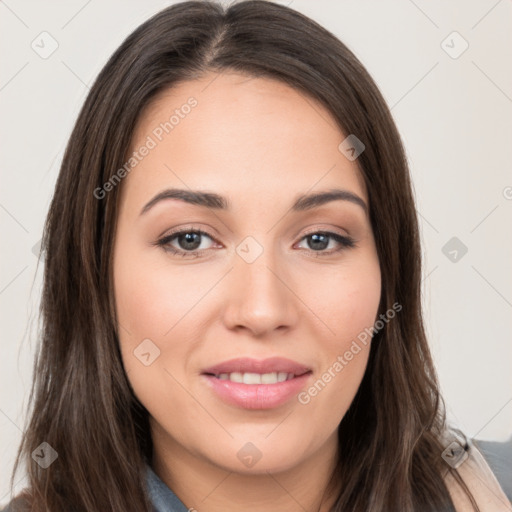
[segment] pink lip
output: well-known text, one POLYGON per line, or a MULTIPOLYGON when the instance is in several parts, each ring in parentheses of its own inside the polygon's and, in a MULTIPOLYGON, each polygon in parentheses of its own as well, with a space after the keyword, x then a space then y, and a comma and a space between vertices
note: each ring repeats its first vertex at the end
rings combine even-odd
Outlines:
POLYGON ((223 400, 229 404, 246 409, 269 409, 278 407, 289 401, 292 397, 297 395, 307 382, 311 374, 311 369, 303 365, 284 358, 276 357, 263 360, 262 361, 248 358, 233 359, 219 364, 206 369, 202 374, 210 388, 223 400), (273 384, 246 384, 233 382, 229 380, 220 380, 215 376, 224 373, 234 373, 233 372, 246 373, 244 372, 259 373, 283 372, 296 374, 294 378, 273 384))
POLYGON ((298 376, 310 371, 311 369, 301 364, 286 358, 278 357, 273 357, 262 360, 258 360, 250 358, 238 358, 229 360, 218 364, 203 370, 202 374, 211 374, 218 375, 222 373, 231 373, 235 372, 244 373, 262 373, 280 372, 293 373, 298 376))

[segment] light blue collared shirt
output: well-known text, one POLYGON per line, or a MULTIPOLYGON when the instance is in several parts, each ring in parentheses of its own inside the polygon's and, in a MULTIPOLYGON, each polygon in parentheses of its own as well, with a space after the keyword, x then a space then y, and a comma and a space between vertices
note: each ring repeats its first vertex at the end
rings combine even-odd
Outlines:
MULTIPOLYGON (((167 485, 159 478, 150 466, 146 463, 146 481, 149 495, 153 508, 153 512, 189 512, 189 510, 179 499, 167 485)), ((1 508, 0 512, 14 512, 19 508, 14 499, 7 504, 6 508, 1 508)))
POLYGON ((173 492, 158 476, 149 465, 146 465, 146 480, 150 497, 154 508, 154 512, 188 512, 188 510, 185 506, 173 492))

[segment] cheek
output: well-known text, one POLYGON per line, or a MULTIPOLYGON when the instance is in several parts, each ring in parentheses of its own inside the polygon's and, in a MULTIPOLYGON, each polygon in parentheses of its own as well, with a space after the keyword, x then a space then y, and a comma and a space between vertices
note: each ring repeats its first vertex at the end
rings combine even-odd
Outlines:
POLYGON ((135 243, 132 247, 129 240, 120 240, 119 247, 124 247, 114 259, 114 287, 120 348, 124 367, 135 394, 148 410, 155 411, 171 402, 186 407, 186 396, 181 393, 179 383, 184 383, 189 360, 201 341, 200 331, 202 323, 195 321, 200 311, 199 303, 210 286, 208 276, 200 272, 188 272, 178 266, 172 267, 159 252, 142 250, 135 243))
POLYGON ((304 296, 311 308, 326 325, 325 333, 322 337, 323 353, 331 355, 347 350, 354 339, 374 325, 377 316, 381 295, 381 275, 377 257, 370 253, 366 258, 357 258, 336 269, 330 269, 315 277, 315 282, 304 283, 304 296))
POLYGON ((167 342, 171 331, 175 331, 185 317, 200 300, 207 288, 204 277, 197 272, 188 272, 178 268, 172 268, 164 258, 154 258, 150 257, 139 250, 139 256, 134 249, 128 256, 118 260, 115 266, 114 280, 115 286, 116 305, 121 336, 124 332, 124 340, 130 339, 133 343, 141 341, 141 337, 154 339, 157 344, 165 338, 167 342))
POLYGON ((120 348, 125 370, 138 398, 145 388, 155 388, 160 377, 157 371, 161 366, 163 350, 161 341, 164 333, 170 329, 176 320, 168 314, 173 311, 171 304, 174 294, 161 277, 161 270, 143 259, 139 248, 131 246, 129 241, 121 236, 118 242, 118 251, 114 256, 114 286, 120 348))
POLYGON ((321 366, 311 384, 298 398, 299 403, 309 409, 311 414, 322 417, 326 427, 335 428, 350 405, 358 389, 365 372, 369 354, 373 329, 376 323, 381 294, 381 276, 377 258, 372 256, 356 265, 349 266, 324 280, 324 292, 320 293, 319 288, 309 288, 308 299, 311 306, 329 329, 323 329, 324 335, 315 337, 318 341, 318 350, 321 354, 321 366))
MULTIPOLYGON (((184 362, 191 347, 186 343, 178 343, 184 333, 180 333, 181 323, 176 324, 183 315, 181 302, 176 301, 175 294, 170 287, 171 283, 162 279, 161 270, 142 265, 130 267, 127 261, 118 267, 115 281, 116 305, 119 327, 118 329, 121 355, 126 374, 135 395, 153 417, 167 417, 169 409, 168 404, 173 404, 172 410, 185 410, 188 404, 185 396, 181 393, 177 382, 183 382, 182 375, 177 373, 172 366, 172 361, 184 362), (169 351, 169 337, 173 333, 172 339, 177 341, 169 351)), ((193 415, 193 411, 188 412, 193 415)))

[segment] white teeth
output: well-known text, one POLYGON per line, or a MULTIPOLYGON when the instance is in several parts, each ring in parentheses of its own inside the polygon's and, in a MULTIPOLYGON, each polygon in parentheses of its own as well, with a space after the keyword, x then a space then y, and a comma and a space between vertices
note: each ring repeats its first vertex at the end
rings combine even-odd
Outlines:
POLYGON ((244 373, 243 376, 243 383, 246 384, 261 384, 261 374, 253 373, 244 373))
POLYGON ((280 382, 285 382, 283 381, 287 380, 288 374, 285 372, 279 372, 277 375, 277 381, 280 382))
POLYGON ((230 380, 234 382, 241 383, 243 382, 243 375, 242 373, 234 372, 230 374, 229 375, 230 380))
POLYGON ((291 379, 295 376, 293 373, 279 372, 274 372, 262 374, 246 372, 247 373, 234 372, 230 373, 222 373, 216 376, 219 380, 230 380, 233 382, 242 383, 251 385, 256 384, 273 384, 283 382, 291 379))
POLYGON ((261 377, 261 383, 264 384, 270 384, 277 383, 277 373, 275 372, 273 372, 271 373, 262 374, 261 377))

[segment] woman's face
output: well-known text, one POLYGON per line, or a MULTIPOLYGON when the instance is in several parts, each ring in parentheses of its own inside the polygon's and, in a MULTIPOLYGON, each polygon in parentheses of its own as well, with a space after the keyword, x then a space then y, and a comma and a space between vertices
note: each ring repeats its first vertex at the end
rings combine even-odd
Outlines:
POLYGON ((122 181, 122 192, 114 252, 114 279, 119 338, 124 366, 137 398, 149 410, 155 454, 181 453, 232 472, 259 473, 290 469, 320 453, 334 454, 338 426, 357 392, 366 367, 370 344, 361 343, 362 334, 375 323, 382 288, 379 263, 368 213, 368 197, 356 163, 338 148, 346 136, 338 129, 332 116, 318 103, 282 83, 228 72, 182 83, 159 97, 142 116, 132 139, 133 167, 122 181), (328 198, 317 194, 342 190, 328 198))

